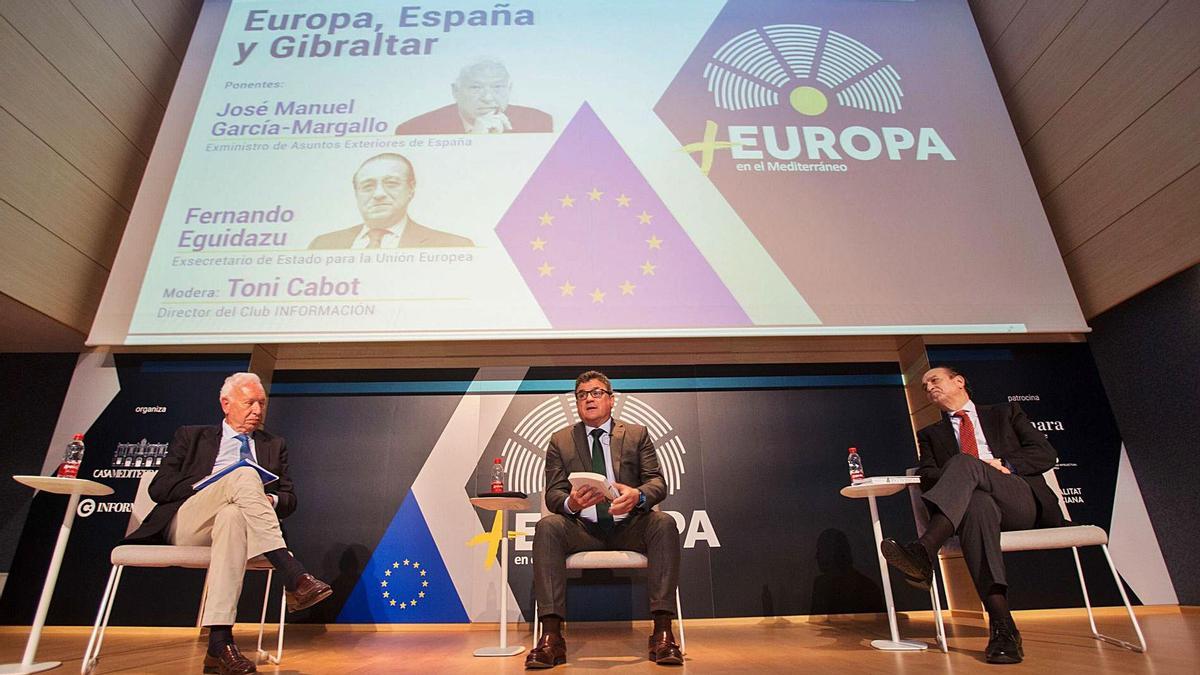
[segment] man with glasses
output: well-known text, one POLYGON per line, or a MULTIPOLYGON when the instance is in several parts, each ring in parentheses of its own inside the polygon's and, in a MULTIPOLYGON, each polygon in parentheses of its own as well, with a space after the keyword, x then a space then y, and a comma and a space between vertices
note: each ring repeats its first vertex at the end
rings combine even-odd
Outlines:
POLYGON ((536 524, 534 543, 534 588, 544 632, 526 659, 526 669, 550 668, 566 662, 566 646, 561 627, 566 613, 565 560, 571 554, 586 550, 634 550, 648 557, 647 587, 654 626, 649 642, 649 658, 660 665, 681 665, 684 658, 671 630, 680 559, 679 535, 672 517, 651 509, 665 497, 667 490, 647 427, 622 422, 611 417, 614 401, 611 383, 603 373, 588 370, 576 379, 575 396, 580 422, 553 433, 546 453, 544 498, 549 513, 536 524), (610 502, 600 490, 591 486, 572 487, 567 477, 574 472, 593 472, 605 475, 620 494, 610 502))
POLYGON ((547 133, 553 130, 552 116, 540 110, 508 103, 513 85, 503 62, 491 59, 480 59, 466 65, 451 86, 454 103, 423 114, 400 124, 394 132, 399 135, 436 134, 476 134, 547 133))

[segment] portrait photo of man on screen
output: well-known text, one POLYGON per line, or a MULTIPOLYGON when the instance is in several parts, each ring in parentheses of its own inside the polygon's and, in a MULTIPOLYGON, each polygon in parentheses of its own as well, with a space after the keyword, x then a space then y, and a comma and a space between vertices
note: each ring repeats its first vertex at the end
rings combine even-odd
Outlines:
POLYGON ((502 62, 492 59, 479 59, 463 67, 455 81, 450 84, 454 103, 420 115, 399 125, 394 132, 398 135, 437 134, 463 134, 544 133, 553 131, 553 121, 550 115, 534 108, 509 104, 513 86, 508 70, 502 62))
POLYGON ((415 172, 410 161, 399 153, 382 153, 369 158, 360 165, 352 179, 358 209, 363 220, 360 224, 320 235, 310 243, 308 249, 374 249, 440 247, 470 247, 474 245, 470 238, 424 226, 409 218, 408 211, 416 190, 415 172))

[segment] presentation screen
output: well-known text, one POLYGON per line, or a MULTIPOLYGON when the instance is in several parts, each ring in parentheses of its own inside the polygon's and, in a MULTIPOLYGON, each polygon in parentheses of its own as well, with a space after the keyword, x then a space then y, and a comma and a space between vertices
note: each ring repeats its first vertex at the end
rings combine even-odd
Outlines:
POLYGON ((203 8, 89 339, 90 344, 172 344, 330 341, 847 334, 1076 332, 1087 330, 965 0, 581 1, 446 2, 209 0, 203 8))

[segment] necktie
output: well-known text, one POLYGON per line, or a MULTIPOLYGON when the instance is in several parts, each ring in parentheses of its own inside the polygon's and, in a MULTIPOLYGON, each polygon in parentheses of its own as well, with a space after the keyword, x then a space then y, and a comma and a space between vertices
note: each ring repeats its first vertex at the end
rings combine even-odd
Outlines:
POLYGON ((366 234, 368 238, 368 244, 366 248, 371 249, 379 249, 384 236, 390 233, 390 230, 379 228, 373 228, 368 230, 366 234))
POLYGON ((245 434, 238 434, 233 437, 240 441, 241 445, 240 449, 239 458, 254 461, 249 442, 249 436, 245 434))
POLYGON ((960 421, 959 438, 961 452, 978 458, 979 455, 974 426, 968 414, 965 410, 961 410, 954 413, 954 416, 958 417, 960 421))
MULTIPOLYGON (((595 429, 590 432, 593 439, 591 451, 593 472, 606 476, 606 471, 604 458, 603 454, 604 450, 600 439, 604 432, 604 429, 595 429)), ((609 528, 614 525, 614 521, 609 512, 609 502, 603 501, 596 505, 597 515, 597 523, 604 528, 609 528)))

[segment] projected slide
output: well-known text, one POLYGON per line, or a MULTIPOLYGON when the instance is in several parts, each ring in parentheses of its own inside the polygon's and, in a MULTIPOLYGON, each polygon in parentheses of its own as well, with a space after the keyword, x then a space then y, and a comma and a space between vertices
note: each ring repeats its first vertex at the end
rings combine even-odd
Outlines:
POLYGON ((1086 328, 965 2, 957 0, 662 1, 476 3, 446 2, 209 0, 204 7, 89 340, 94 345, 392 340, 1081 331, 1086 328))

